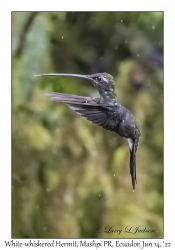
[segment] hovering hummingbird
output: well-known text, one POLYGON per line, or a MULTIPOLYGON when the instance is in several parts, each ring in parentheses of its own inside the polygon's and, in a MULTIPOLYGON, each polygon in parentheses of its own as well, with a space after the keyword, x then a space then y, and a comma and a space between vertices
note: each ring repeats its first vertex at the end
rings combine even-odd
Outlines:
POLYGON ((100 98, 95 98, 62 93, 48 92, 46 94, 50 99, 52 101, 59 102, 63 102, 69 105, 69 107, 73 110, 78 114, 85 117, 92 122, 108 130, 114 131, 114 132, 127 139, 129 145, 130 151, 130 172, 132 181, 133 191, 135 190, 135 183, 137 183, 136 176, 136 153, 140 135, 140 130, 135 118, 132 113, 118 102, 116 98, 114 78, 110 74, 104 73, 98 73, 90 75, 71 74, 57 73, 49 73, 47 74, 40 74, 34 76, 69 76, 85 78, 91 80, 94 86, 99 92, 100 98))

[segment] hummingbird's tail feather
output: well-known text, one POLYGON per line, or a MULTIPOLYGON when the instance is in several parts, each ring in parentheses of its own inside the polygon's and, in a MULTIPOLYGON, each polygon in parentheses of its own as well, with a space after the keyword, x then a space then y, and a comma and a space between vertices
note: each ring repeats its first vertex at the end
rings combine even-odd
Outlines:
POLYGON ((133 142, 132 150, 131 148, 130 151, 130 171, 132 182, 133 190, 135 190, 135 184, 137 184, 136 173, 136 157, 135 146, 135 142, 133 142))

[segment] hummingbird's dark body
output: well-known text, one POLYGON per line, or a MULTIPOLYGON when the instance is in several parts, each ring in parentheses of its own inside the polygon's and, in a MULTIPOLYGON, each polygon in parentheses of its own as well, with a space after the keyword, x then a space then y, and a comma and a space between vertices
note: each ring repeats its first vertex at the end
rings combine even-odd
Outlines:
POLYGON ((76 113, 85 117, 92 122, 108 130, 114 131, 121 136, 126 138, 128 141, 130 149, 130 171, 132 182, 133 189, 135 189, 136 177, 136 161, 135 156, 139 140, 140 134, 140 130, 135 118, 130 111, 123 106, 118 102, 117 102, 113 77, 106 73, 99 73, 91 75, 64 74, 63 74, 49 74, 43 74, 37 76, 73 76, 85 78, 91 80, 93 84, 100 94, 100 98, 95 98, 87 97, 60 93, 50 92, 45 94, 50 97, 50 100, 60 102, 64 102, 68 104, 76 113))

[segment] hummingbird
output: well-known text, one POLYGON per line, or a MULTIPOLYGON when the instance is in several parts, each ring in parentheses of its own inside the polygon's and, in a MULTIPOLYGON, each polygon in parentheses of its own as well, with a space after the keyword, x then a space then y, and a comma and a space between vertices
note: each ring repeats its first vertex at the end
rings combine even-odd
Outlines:
POLYGON ((90 80, 99 93, 99 98, 88 97, 69 94, 52 92, 47 92, 46 94, 50 99, 51 101, 58 102, 62 102, 68 104, 70 108, 80 115, 84 117, 88 120, 95 124, 99 125, 105 129, 110 130, 127 139, 129 145, 130 153, 130 162, 129 164, 132 183, 133 191, 135 190, 135 184, 137 183, 136 174, 136 153, 141 133, 140 132, 139 126, 134 116, 128 109, 123 106, 118 102, 117 97, 115 90, 115 83, 113 78, 110 74, 106 73, 98 73, 89 75, 58 73, 48 73, 46 74, 40 74, 34 76, 58 76, 77 77, 84 78, 90 80))

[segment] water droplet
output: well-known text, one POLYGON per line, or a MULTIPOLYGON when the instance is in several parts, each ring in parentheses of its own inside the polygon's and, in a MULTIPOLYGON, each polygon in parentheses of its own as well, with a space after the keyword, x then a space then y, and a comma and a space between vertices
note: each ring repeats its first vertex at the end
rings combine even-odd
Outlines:
POLYGON ((115 173, 114 176, 115 178, 115 173))
POLYGON ((43 227, 44 232, 47 228, 45 227, 43 227))
POLYGON ((101 194, 99 194, 99 197, 101 197, 101 194))
POLYGON ((159 42, 159 45, 161 45, 161 42, 159 42))
POLYGON ((123 22, 123 20, 120 21, 123 22))
POLYGON ((141 55, 137 54, 137 58, 138 57, 141 55))
POLYGON ((62 36, 62 40, 64 37, 65 36, 62 36))
POLYGON ((67 192, 66 194, 65 192, 64 199, 65 203, 70 204, 74 201, 73 200, 72 194, 67 192))
POLYGON ((155 28, 154 24, 152 27, 152 30, 156 29, 155 28))

